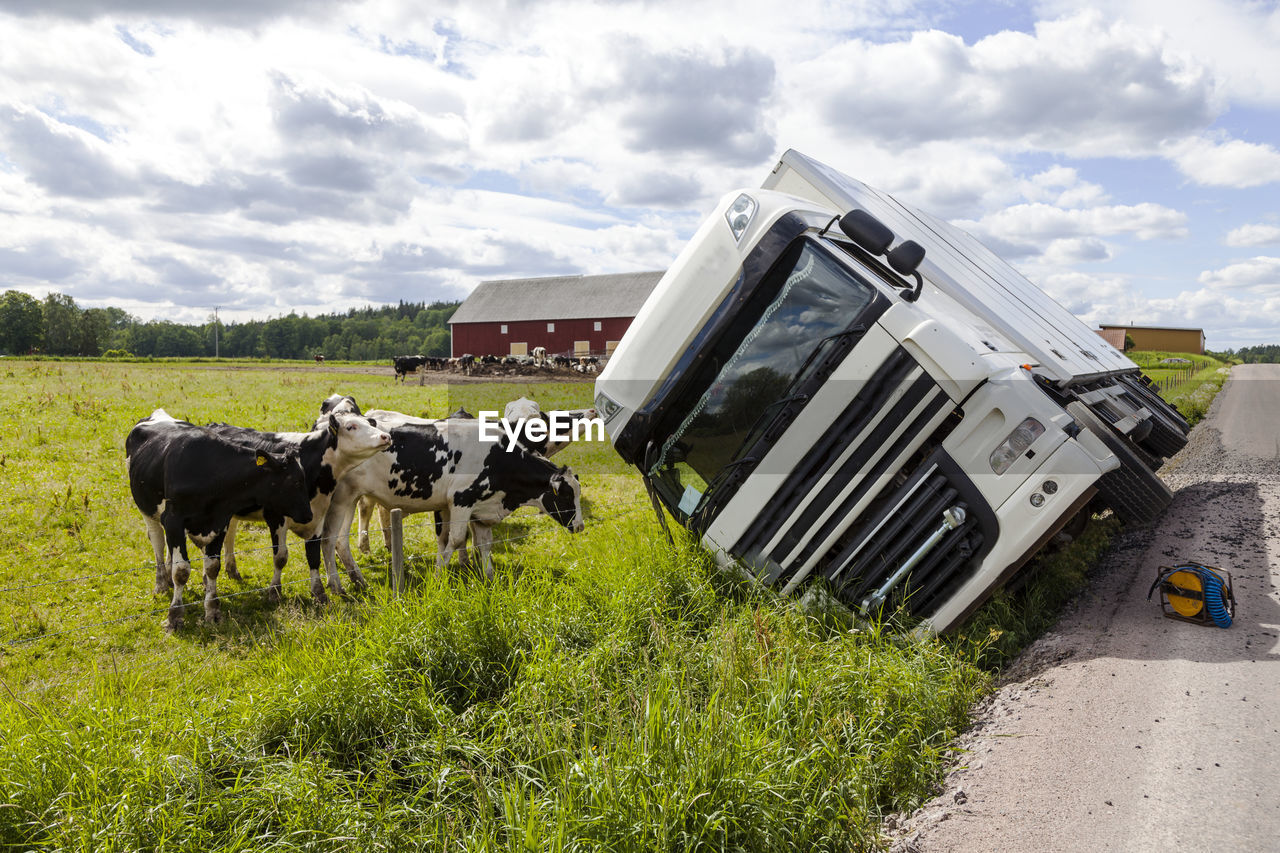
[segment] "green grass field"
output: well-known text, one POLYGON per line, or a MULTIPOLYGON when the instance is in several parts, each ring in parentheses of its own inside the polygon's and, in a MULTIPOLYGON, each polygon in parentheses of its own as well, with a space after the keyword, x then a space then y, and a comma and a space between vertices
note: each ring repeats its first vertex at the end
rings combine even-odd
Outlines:
POLYGON ((4 361, 0 369, 0 528, 7 534, 0 569, 0 846, 49 850, 571 850, 874 849, 881 814, 911 807, 927 796, 969 707, 990 680, 983 668, 1007 630, 984 621, 975 639, 919 640, 805 616, 792 604, 728 579, 696 546, 664 539, 638 483, 607 445, 579 444, 560 455, 582 478, 588 530, 576 536, 524 509, 499 527, 494 582, 433 569, 434 546, 425 515, 407 519, 406 544, 415 585, 401 598, 386 593, 387 552, 377 549, 363 567, 373 586, 365 596, 318 608, 309 601, 301 542, 293 539, 283 604, 268 604, 260 589, 270 578, 270 553, 262 529, 248 526, 238 541, 243 583, 220 579, 224 622, 206 627, 199 618, 199 582, 190 584, 188 628, 170 635, 161 629, 166 599, 152 594, 151 550, 124 478, 123 439, 130 426, 157 406, 193 422, 224 421, 264 429, 305 429, 328 393, 351 393, 363 405, 438 416, 462 405, 495 409, 524 393, 548 408, 589 405, 590 383, 441 386, 394 385, 389 377, 294 367, 4 361))
POLYGON ((1213 398, 1226 380, 1230 365, 1212 356, 1154 351, 1134 351, 1126 354, 1142 368, 1143 373, 1159 385, 1162 397, 1179 409, 1192 425, 1204 417, 1213 398), (1165 359, 1184 359, 1190 364, 1165 364, 1165 359))

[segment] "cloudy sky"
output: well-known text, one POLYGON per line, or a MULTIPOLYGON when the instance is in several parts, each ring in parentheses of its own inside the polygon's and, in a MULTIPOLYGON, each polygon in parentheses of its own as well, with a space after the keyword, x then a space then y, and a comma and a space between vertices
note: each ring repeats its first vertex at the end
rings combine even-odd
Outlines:
POLYGON ((1280 12, 1274 0, 1102 0, 1094 3, 943 0, 662 2, 291 0, 0 0, 0 289, 68 293, 83 307, 116 305, 142 317, 200 322, 218 305, 224 320, 324 312, 375 303, 459 298, 487 278, 662 269, 723 192, 762 181, 782 151, 795 148, 967 228, 1087 321, 1205 327, 1211 349, 1280 341, 1280 12))

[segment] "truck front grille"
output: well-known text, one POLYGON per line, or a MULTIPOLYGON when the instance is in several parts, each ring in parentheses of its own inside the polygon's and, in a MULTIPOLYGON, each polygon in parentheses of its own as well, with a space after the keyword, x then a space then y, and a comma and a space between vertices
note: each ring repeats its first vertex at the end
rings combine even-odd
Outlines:
POLYGON ((876 590, 941 524, 943 510, 958 504, 966 509, 966 522, 943 538, 899 588, 907 593, 909 611, 922 615, 950 594, 967 568, 976 566, 984 542, 995 542, 995 516, 972 483, 939 447, 962 416, 940 387, 903 348, 896 349, 788 475, 764 511, 730 551, 750 564, 767 567, 760 580, 774 585, 799 575, 828 577, 844 601, 856 606, 867 592, 876 590))
POLYGON ((958 506, 965 510, 965 521, 957 528, 948 532, 898 586, 889 600, 892 604, 904 604, 914 615, 927 615, 943 602, 968 575, 985 543, 994 540, 996 520, 988 505, 977 494, 970 481, 940 450, 921 461, 905 480, 884 490, 872 505, 874 509, 864 514, 819 561, 817 571, 829 580, 838 598, 855 607, 893 575, 941 525, 945 509, 958 506))

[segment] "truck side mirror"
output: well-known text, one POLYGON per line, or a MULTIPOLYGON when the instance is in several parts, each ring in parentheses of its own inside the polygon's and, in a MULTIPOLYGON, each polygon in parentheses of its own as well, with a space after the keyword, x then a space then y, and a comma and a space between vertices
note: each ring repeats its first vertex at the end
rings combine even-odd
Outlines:
POLYGON ((924 248, 913 240, 907 240, 890 250, 887 256, 888 263, 895 271, 904 276, 908 276, 915 272, 924 258, 926 253, 924 248))
POLYGON ((840 218, 840 228, 847 236, 865 250, 876 256, 883 255, 893 241, 894 235, 890 229, 872 215, 861 209, 853 209, 840 218))

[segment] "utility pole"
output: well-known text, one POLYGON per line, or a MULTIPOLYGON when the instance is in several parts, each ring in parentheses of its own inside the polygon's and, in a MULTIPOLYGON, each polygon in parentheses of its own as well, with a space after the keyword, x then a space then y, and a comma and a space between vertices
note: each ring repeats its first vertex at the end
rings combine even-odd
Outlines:
POLYGON ((219 306, 215 306, 214 311, 214 321, 215 343, 215 359, 219 359, 220 355, 219 343, 218 314, 219 306))

